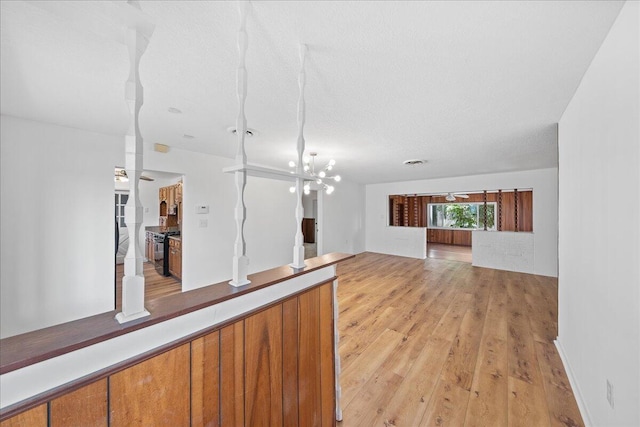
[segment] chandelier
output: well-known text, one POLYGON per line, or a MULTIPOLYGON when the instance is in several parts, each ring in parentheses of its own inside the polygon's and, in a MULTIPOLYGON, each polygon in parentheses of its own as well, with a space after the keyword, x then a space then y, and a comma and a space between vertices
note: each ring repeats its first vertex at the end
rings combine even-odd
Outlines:
MULTIPOLYGON (((308 157, 303 158, 303 170, 305 175, 309 177, 309 180, 305 179, 303 189, 305 195, 309 195, 311 190, 311 183, 315 182, 318 185, 328 194, 332 194, 335 188, 324 181, 328 180, 332 180, 336 182, 340 182, 342 178, 338 175, 330 176, 326 174, 332 170, 336 162, 332 159, 323 167, 316 172, 315 163, 315 159, 318 153, 311 152, 308 157)), ((296 168, 297 164, 293 161, 289 161, 289 167, 296 168)), ((294 185, 289 189, 292 194, 297 190, 294 185)))

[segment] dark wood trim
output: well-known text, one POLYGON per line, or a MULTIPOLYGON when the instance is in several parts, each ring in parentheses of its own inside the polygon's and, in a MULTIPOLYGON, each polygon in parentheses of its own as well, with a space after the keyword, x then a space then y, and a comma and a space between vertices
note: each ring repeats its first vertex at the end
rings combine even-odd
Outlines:
POLYGON ((498 202, 497 206, 498 210, 497 219, 497 229, 498 231, 502 231, 502 190, 498 190, 498 202))
MULTIPOLYGON (((487 196, 487 190, 483 190, 483 219, 484 231, 487 231, 488 227, 487 222, 488 217, 487 210, 487 201, 488 203, 487 196)), ((494 216, 495 218, 495 213, 494 216)))
POLYGON ((288 266, 283 266, 250 275, 251 284, 238 288, 231 287, 226 281, 186 292, 157 299, 146 303, 147 309, 151 312, 150 316, 124 324, 119 324, 115 319, 116 310, 0 340, 0 375, 116 337, 240 296, 343 261, 354 257, 354 255, 341 253, 333 253, 305 260, 307 267, 297 271, 288 266))
POLYGON ((519 230, 518 219, 518 202, 519 204, 518 197, 518 189, 514 189, 514 227, 516 232, 520 231, 519 230))

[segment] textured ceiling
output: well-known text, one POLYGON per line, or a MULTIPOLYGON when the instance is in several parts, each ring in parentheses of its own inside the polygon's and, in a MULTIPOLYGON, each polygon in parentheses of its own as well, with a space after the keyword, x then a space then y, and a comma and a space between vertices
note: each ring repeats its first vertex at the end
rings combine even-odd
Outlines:
MULTIPOLYGON (((307 43, 307 151, 318 151, 318 161, 336 158, 336 172, 353 181, 368 183, 476 174, 557 166, 556 124, 621 7, 623 2, 609 1, 499 1, 359 2, 291 1, 250 3, 247 27, 249 35, 247 119, 256 136, 246 140, 249 162, 284 168, 295 155, 298 57, 298 44, 307 43), (403 167, 402 160, 427 159, 425 166, 403 167)), ((129 124, 123 89, 129 67, 126 47, 95 30, 103 2, 70 2, 1 1, 1 113, 110 134, 124 134, 129 124)), ((174 1, 141 1, 142 9, 157 25, 140 65, 145 101, 140 118, 144 143, 158 143, 231 158, 235 152, 235 139, 226 129, 235 124, 237 105, 235 93, 236 33, 239 20, 236 2, 174 1), (168 113, 168 107, 180 108, 182 115, 168 113)))

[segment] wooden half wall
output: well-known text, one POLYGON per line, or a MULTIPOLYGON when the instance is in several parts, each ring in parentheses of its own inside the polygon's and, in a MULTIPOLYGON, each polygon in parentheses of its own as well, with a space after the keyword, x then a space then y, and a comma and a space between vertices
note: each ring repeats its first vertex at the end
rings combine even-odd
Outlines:
POLYGON ((0 426, 162 426, 240 426, 244 425, 335 426, 335 382, 334 367, 333 282, 329 281, 320 285, 267 307, 146 359, 77 388, 3 421, 0 426))
POLYGON ((337 410, 335 332, 337 312, 334 306, 337 281, 335 264, 354 257, 349 254, 332 253, 306 260, 303 270, 283 266, 250 275, 251 283, 241 288, 231 287, 225 282, 149 301, 150 316, 123 325, 114 320, 115 312, 107 312, 0 340, 0 426, 182 426, 241 426, 246 425, 335 426, 337 410))

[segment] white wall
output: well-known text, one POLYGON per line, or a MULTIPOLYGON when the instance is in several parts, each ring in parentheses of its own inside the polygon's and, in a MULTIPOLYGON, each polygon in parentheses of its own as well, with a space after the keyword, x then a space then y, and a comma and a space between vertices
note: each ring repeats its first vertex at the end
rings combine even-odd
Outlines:
POLYGON ((388 196, 396 194, 439 193, 522 188, 533 188, 533 217, 535 274, 550 276, 557 276, 557 226, 558 222, 557 209, 558 204, 557 193, 557 168, 496 174, 492 174, 425 180, 366 185, 366 251, 400 255, 406 254, 397 252, 394 234, 395 227, 388 226, 388 196))
POLYGON ((114 308, 114 220, 113 215, 114 165, 122 162, 124 150, 123 139, 109 136, 2 116, 0 116, 1 200, 0 232, 1 236, 0 293, 1 306, 0 336, 4 337, 110 310, 114 308))
POLYGON ((535 270, 534 247, 534 234, 529 232, 514 232, 504 231, 500 232, 479 230, 472 231, 472 266, 520 272, 534 274, 535 270))
MULTIPOLYGON (((114 223, 113 219, 114 167, 124 163, 123 137, 103 135, 31 121, 1 116, 1 236, 1 338, 111 310, 114 306, 114 223)), ((172 150, 166 154, 145 150, 143 165, 145 169, 184 174, 183 215, 183 289, 187 290, 230 279, 235 227, 233 216, 236 198, 232 175, 222 173, 222 168, 232 164, 231 160, 180 150, 172 150), (209 215, 195 214, 195 205, 210 205, 209 215), (199 227, 201 218, 207 220, 207 227, 199 227)), ((291 262, 295 229, 294 210, 295 200, 289 192, 288 183, 249 177, 245 198, 248 211, 245 232, 251 273, 291 262)))
POLYGON ((380 251, 371 251, 375 252, 420 259, 427 259, 427 247, 426 243, 427 233, 427 228, 423 227, 406 227, 392 226, 385 228, 384 233, 385 244, 384 245, 384 252, 380 251))
MULTIPOLYGON (((260 271, 282 265, 290 264, 293 260, 293 250, 295 234, 297 230, 295 216, 296 199, 294 194, 289 193, 290 182, 269 180, 262 178, 249 177, 246 189, 247 218, 245 233, 247 244, 247 254, 250 260, 249 273, 260 271)), ((231 277, 231 251, 230 254, 226 263, 229 269, 225 279, 231 277)), ((232 228, 235 234, 235 227, 232 228)))
POLYGON ((302 200, 303 207, 304 211, 304 218, 316 218, 316 213, 314 210, 314 201, 317 201, 317 190, 313 190, 315 191, 311 191, 309 195, 303 195, 302 200))
POLYGON ((572 379, 572 385, 587 424, 602 426, 640 426, 640 205, 640 105, 639 29, 640 25, 640 3, 627 1, 595 57, 559 123, 559 163, 560 219, 559 334, 557 343, 572 379), (614 385, 614 408, 609 407, 606 397, 606 379, 614 385))
POLYGON ((319 225, 318 255, 334 252, 352 253, 356 254, 364 251, 365 214, 364 210, 365 202, 364 187, 359 184, 343 180, 335 186, 335 190, 332 194, 328 195, 318 190, 318 221, 319 225))
MULTIPOLYGON (((183 191, 183 223, 182 228, 183 290, 188 290, 231 279, 232 272, 231 260, 236 233, 234 215, 236 192, 232 174, 222 173, 222 169, 233 164, 233 160, 183 150, 171 149, 169 153, 159 153, 147 148, 144 154, 144 168, 184 174, 183 191), (196 214, 196 205, 209 205, 209 214, 196 214), (200 227, 201 220, 206 220, 208 226, 200 227)), ((295 232, 295 198, 289 191, 290 183, 261 178, 249 177, 245 191, 245 203, 247 207, 247 219, 245 225, 245 236, 250 273, 290 263, 293 257, 293 248, 295 232)))

